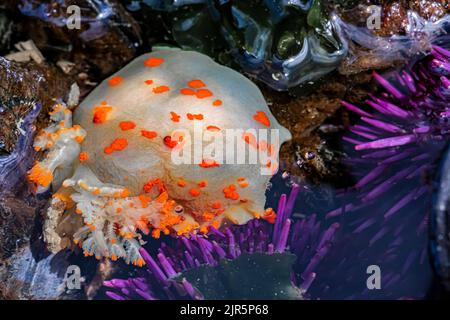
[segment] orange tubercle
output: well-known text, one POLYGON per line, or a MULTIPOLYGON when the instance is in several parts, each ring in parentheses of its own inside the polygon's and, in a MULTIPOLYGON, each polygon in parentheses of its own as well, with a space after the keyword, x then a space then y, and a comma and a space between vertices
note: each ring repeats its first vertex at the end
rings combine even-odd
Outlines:
POLYGON ((189 190, 189 194, 194 197, 196 197, 200 195, 200 191, 197 189, 194 188, 189 190))
POLYGON ((219 99, 216 100, 212 102, 213 106, 221 106, 223 104, 221 100, 219 99))
POLYGON ((152 80, 145 80, 144 83, 148 85, 151 85, 155 82, 152 80))
POLYGON ((233 200, 238 200, 240 196, 239 195, 236 191, 236 186, 233 184, 232 184, 222 190, 225 196, 225 198, 233 200))
POLYGON ((193 79, 195 80, 192 80, 188 82, 188 86, 192 88, 201 88, 206 86, 206 84, 202 81, 198 79, 193 79))
POLYGON ((250 145, 254 147, 254 148, 258 148, 257 140, 255 136, 252 133, 244 132, 242 136, 245 142, 250 145))
POLYGON ((75 135, 74 140, 80 144, 84 141, 85 137, 81 135, 77 136, 76 137, 75 135))
POLYGON ((85 151, 83 151, 83 153, 82 151, 78 157, 78 160, 79 158, 81 162, 83 162, 89 160, 89 156, 87 152, 85 151))
POLYGON ((146 193, 150 193, 155 186, 158 187, 158 191, 161 195, 162 194, 166 191, 166 187, 162 180, 158 178, 157 178, 147 182, 143 187, 144 192, 146 193))
POLYGON ((177 181, 177 185, 180 187, 185 187, 187 185, 186 181, 185 181, 181 179, 177 181))
POLYGON ((216 220, 211 223, 211 227, 212 227, 218 230, 220 226, 221 223, 220 220, 216 220))
POLYGON ((161 230, 158 229, 154 229, 152 232, 152 237, 156 239, 159 239, 161 234, 161 230))
POLYGON ((140 195, 139 197, 140 203, 141 201, 142 208, 146 208, 148 207, 150 202, 151 202, 151 198, 149 196, 145 195, 140 195))
POLYGON ((206 89, 199 89, 198 91, 197 89, 196 96, 198 99, 202 99, 207 98, 213 96, 213 94, 210 90, 206 89))
POLYGON ((124 79, 120 76, 116 76, 112 77, 112 78, 108 80, 108 85, 111 86, 116 86, 120 84, 123 80, 124 79))
POLYGON ((254 120, 258 122, 267 127, 270 127, 270 121, 266 114, 262 111, 258 111, 253 117, 254 120))
POLYGON ((180 91, 181 94, 186 95, 195 95, 196 93, 195 91, 189 88, 182 88, 180 91))
POLYGON ((125 149, 128 145, 128 143, 127 139, 122 138, 118 138, 113 141, 110 146, 109 146, 104 149, 104 153, 109 154, 113 153, 115 151, 121 151, 125 149))
POLYGON ((51 183, 53 180, 53 176, 52 172, 48 169, 44 167, 42 167, 40 163, 36 163, 33 167, 29 172, 28 175, 28 179, 33 182, 43 187, 48 187, 51 183))
POLYGON ((219 167, 220 165, 219 163, 214 160, 208 159, 203 159, 199 166, 203 168, 208 168, 219 167))
POLYGON ((136 124, 134 122, 130 121, 123 121, 119 123, 119 128, 120 126, 121 130, 125 131, 134 129, 136 126, 136 124))
POLYGON ((144 65, 148 67, 157 67, 164 63, 164 59, 163 58, 151 57, 144 61, 144 65))
POLYGON ((201 188, 203 188, 207 186, 207 181, 203 180, 201 181, 200 181, 196 184, 201 188))
POLYGON ((144 137, 149 138, 147 139, 152 139, 157 137, 157 132, 153 131, 141 130, 141 135, 144 137))
POLYGON ((204 118, 203 114, 195 114, 187 113, 186 115, 188 120, 203 120, 204 118))
POLYGON ((218 131, 222 130, 218 127, 213 125, 209 125, 211 126, 207 126, 207 130, 212 131, 218 131))
POLYGON ((171 89, 167 86, 164 85, 160 86, 153 88, 153 93, 158 94, 165 93, 163 92, 167 92, 171 89))
POLYGON ((209 212, 205 212, 202 216, 202 218, 204 221, 208 221, 208 222, 212 220, 213 218, 214 220, 215 215, 209 212))
POLYGON ((177 141, 173 141, 171 137, 172 136, 165 136, 163 139, 164 146, 165 144, 167 147, 172 149, 177 146, 178 142, 177 141))
POLYGON ((112 107, 106 106, 98 106, 94 108, 93 123, 97 124, 101 124, 105 122, 107 120, 108 114, 112 111, 112 107))
POLYGON ((220 209, 221 207, 221 203, 218 201, 216 201, 212 203, 211 207, 214 209, 220 209))
POLYGON ((170 112, 171 118, 172 121, 174 122, 178 122, 180 121, 180 117, 177 113, 173 112, 170 112))
POLYGON ((238 185, 242 188, 247 188, 249 185, 249 183, 245 178, 241 177, 242 178, 238 178, 238 185))

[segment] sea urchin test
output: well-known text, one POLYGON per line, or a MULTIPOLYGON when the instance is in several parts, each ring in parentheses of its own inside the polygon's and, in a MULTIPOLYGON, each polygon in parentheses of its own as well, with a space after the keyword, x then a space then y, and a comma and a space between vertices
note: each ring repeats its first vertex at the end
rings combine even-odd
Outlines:
POLYGON ((74 112, 73 125, 71 111, 62 104, 57 105, 52 113, 53 124, 38 135, 35 141, 35 149, 47 152, 43 160, 35 164, 29 173, 29 179, 36 184, 39 193, 50 188, 55 191, 46 218, 44 236, 50 250, 55 252, 74 242, 83 247, 86 256, 121 258, 138 265, 145 263, 138 252, 144 233, 157 238, 162 234, 182 235, 193 232, 207 232, 210 227, 218 228, 224 223, 242 224, 255 217, 272 217, 274 213, 264 209, 266 185, 271 175, 261 175, 261 163, 230 163, 211 158, 202 158, 200 162, 177 164, 172 161, 173 152, 196 152, 187 141, 201 123, 204 132, 224 132, 237 129, 245 130, 236 140, 244 141, 246 156, 253 148, 267 155, 266 166, 275 172, 280 145, 291 137, 289 132, 278 124, 257 87, 239 73, 218 64, 205 55, 176 49, 160 48, 152 53, 141 56, 97 87, 74 112), (256 132, 266 129, 278 132, 278 139, 260 138, 256 132))

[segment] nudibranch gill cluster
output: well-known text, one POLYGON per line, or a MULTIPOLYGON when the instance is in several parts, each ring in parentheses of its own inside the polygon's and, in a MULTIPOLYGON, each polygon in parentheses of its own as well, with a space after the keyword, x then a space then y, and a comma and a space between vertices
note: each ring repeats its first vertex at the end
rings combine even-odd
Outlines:
POLYGON ((271 175, 261 175, 261 166, 269 166, 272 172, 276 171, 279 146, 290 137, 289 132, 278 124, 257 87, 239 73, 218 64, 206 56, 198 53, 167 48, 160 48, 152 53, 141 56, 99 85, 75 110, 72 124, 72 112, 62 104, 55 107, 51 118, 56 122, 36 138, 35 148, 40 151, 48 150, 44 160, 35 164, 29 173, 29 179, 37 185, 39 193, 51 187, 55 191, 46 218, 44 236, 50 250, 57 251, 67 246, 69 240, 78 243, 84 250, 85 254, 97 257, 123 258, 127 261, 139 265, 145 264, 139 252, 143 234, 150 234, 157 239, 162 234, 182 235, 197 232, 206 233, 211 226, 218 228, 224 223, 242 224, 255 217, 272 216, 273 212, 264 210, 266 186, 271 175), (243 135, 235 138, 245 145, 245 152, 248 157, 251 147, 267 154, 269 159, 263 164, 237 164, 201 156, 201 162, 175 164, 170 156, 174 151, 190 154, 197 152, 188 141, 200 124, 203 132, 222 133, 229 129, 243 129, 243 135), (249 130, 276 129, 279 134, 275 141, 267 137, 263 140, 250 133, 249 130))

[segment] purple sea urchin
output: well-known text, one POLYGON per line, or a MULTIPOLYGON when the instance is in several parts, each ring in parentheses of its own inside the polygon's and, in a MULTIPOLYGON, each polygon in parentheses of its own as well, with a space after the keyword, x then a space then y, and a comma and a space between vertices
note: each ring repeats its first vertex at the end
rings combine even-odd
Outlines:
MULTIPOLYGON (((297 257, 296 265, 303 268, 301 274, 291 274, 291 282, 299 289, 300 297, 304 297, 306 292, 316 277, 314 269, 328 251, 339 224, 335 223, 324 232, 320 233, 320 223, 316 223, 315 216, 293 223, 291 217, 295 203, 300 187, 295 184, 289 196, 282 195, 279 201, 278 214, 273 225, 261 219, 250 220, 246 225, 235 225, 221 231, 212 228, 208 237, 193 235, 189 238, 183 237, 176 240, 173 246, 162 244, 155 260, 143 247, 140 252, 146 263, 149 272, 136 278, 122 279, 114 279, 105 282, 105 286, 114 290, 105 292, 112 299, 174 299, 181 298, 200 299, 204 297, 202 293, 195 289, 192 284, 184 278, 177 282, 175 278, 184 272, 205 266, 216 267, 224 261, 235 261, 240 257, 254 255, 270 256, 287 252, 294 253, 297 257)), ((253 272, 243 268, 240 272, 253 272)), ((282 269, 274 272, 283 272, 282 269)))
MULTIPOLYGON (((326 265, 335 264, 335 268, 326 273, 324 279, 311 293, 321 292, 321 298, 362 298, 366 299, 411 297, 422 298, 430 285, 431 267, 426 263, 428 239, 427 228, 431 203, 431 181, 428 177, 436 168, 435 164, 449 138, 450 125, 448 120, 449 102, 449 66, 450 52, 435 45, 430 55, 404 70, 383 76, 374 73, 374 78, 381 85, 382 93, 371 95, 366 108, 343 102, 345 107, 360 117, 360 121, 349 128, 349 133, 344 137, 347 156, 343 161, 348 165, 355 180, 351 187, 337 192, 335 209, 324 213, 327 219, 339 219, 347 233, 335 244, 340 248, 339 252, 333 251, 326 259, 326 265), (368 276, 364 268, 374 264, 382 269, 382 290, 368 290, 365 282, 368 276), (326 293, 325 287, 333 288, 326 293)), ((320 265, 316 272, 325 274, 320 265)))
MULTIPOLYGON (((385 193, 393 190, 400 181, 410 181, 421 176, 433 163, 434 158, 444 146, 450 132, 450 125, 448 119, 450 115, 450 81, 448 77, 450 73, 450 52, 438 46, 434 46, 431 55, 422 62, 417 64, 408 71, 396 72, 393 76, 395 83, 374 72, 374 78, 386 91, 379 97, 372 95, 366 102, 375 112, 367 111, 344 101, 344 106, 351 111, 359 115, 362 122, 349 128, 353 135, 342 138, 353 145, 358 154, 345 161, 350 164, 358 164, 358 171, 367 167, 367 171, 359 172, 358 179, 353 188, 361 191, 359 199, 355 202, 328 213, 327 217, 337 216, 345 212, 351 212, 375 202, 385 193)), ((387 219, 394 215, 402 208, 423 196, 427 190, 427 185, 410 183, 411 188, 404 188, 392 196, 395 202, 383 215, 387 219)), ((370 221, 366 221, 365 226, 370 225, 370 221)))

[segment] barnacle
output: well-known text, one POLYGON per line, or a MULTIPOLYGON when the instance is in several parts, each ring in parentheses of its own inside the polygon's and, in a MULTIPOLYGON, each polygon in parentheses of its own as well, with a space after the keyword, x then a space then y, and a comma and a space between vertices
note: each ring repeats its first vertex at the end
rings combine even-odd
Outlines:
POLYGON ((202 54, 165 48, 140 57, 98 86, 75 111, 73 125, 71 111, 61 104, 52 113, 53 124, 37 137, 34 145, 37 150, 48 150, 46 157, 29 171, 29 179, 36 184, 40 193, 51 185, 55 192, 48 211, 44 235, 50 249, 56 251, 65 246, 66 240, 72 240, 83 248, 86 256, 123 258, 128 262, 140 265, 144 263, 139 252, 141 234, 150 234, 157 239, 162 234, 206 233, 211 226, 219 228, 222 223, 244 223, 264 212, 266 182, 277 169, 277 156, 280 144, 290 138, 287 130, 280 126, 270 112, 259 90, 251 82, 232 70, 221 66, 202 54), (221 136, 234 128, 239 131, 232 138, 232 150, 228 149, 228 136, 221 136), (196 149, 197 134, 209 144, 203 149, 196 149), (207 152, 212 142, 221 140, 218 147, 207 152), (258 133, 268 129, 274 129, 269 136, 258 133), (245 161, 256 154, 260 162, 245 161), (239 162, 242 154, 245 163, 239 162), (265 176, 260 170, 269 171, 265 176))

